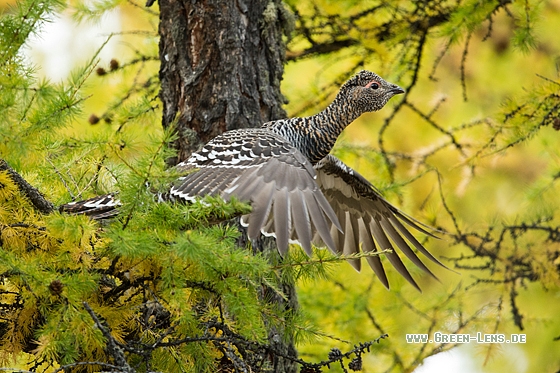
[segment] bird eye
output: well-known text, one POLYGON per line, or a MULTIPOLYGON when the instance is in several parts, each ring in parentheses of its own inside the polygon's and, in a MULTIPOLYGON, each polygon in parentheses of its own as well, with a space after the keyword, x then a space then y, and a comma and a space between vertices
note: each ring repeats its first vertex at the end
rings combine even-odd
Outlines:
POLYGON ((379 88, 380 86, 380 84, 376 81, 372 81, 368 83, 365 87, 366 88, 370 88, 375 90, 379 88))

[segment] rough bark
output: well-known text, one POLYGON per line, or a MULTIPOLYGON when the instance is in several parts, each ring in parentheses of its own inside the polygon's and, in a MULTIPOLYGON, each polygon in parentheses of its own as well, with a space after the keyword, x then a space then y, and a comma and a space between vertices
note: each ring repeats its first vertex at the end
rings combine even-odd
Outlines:
POLYGON ((282 107, 283 99, 280 90, 285 52, 282 40, 282 31, 286 13, 280 1, 258 0, 208 0, 202 1, 160 0, 160 77, 162 88, 160 96, 163 102, 163 124, 165 128, 176 122, 179 138, 176 145, 179 161, 184 159, 200 146, 224 131, 239 128, 256 127, 267 121, 286 117, 282 107))
MULTIPOLYGON (((289 22, 288 16, 280 0, 160 0, 160 61, 161 99, 163 103, 163 127, 175 125, 178 137, 173 145, 177 151, 177 157, 167 161, 171 166, 185 159, 207 141, 227 130, 260 126, 264 122, 286 117, 282 106, 284 99, 280 91, 285 53, 282 35, 289 22)), ((269 343, 272 348, 271 353, 264 357, 275 372, 297 372, 297 367, 292 361, 279 356, 297 356, 291 336, 285 336, 285 330, 269 329, 269 343)), ((297 299, 293 285, 280 284, 289 298, 287 302, 280 298, 270 300, 270 292, 264 287, 262 296, 284 308, 297 309, 297 299)), ((277 250, 273 239, 264 239, 252 244, 256 251, 277 250)))

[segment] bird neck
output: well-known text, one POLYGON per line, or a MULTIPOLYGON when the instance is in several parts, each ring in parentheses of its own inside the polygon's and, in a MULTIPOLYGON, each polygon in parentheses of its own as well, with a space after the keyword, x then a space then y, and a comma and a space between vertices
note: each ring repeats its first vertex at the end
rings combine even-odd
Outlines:
POLYGON ((339 95, 335 99, 331 104, 322 111, 312 116, 300 118, 296 118, 275 122, 271 122, 272 125, 268 127, 291 142, 295 147, 303 153, 313 165, 329 154, 341 132, 351 123, 361 115, 361 111, 351 105, 339 95))
MULTIPOLYGON (((332 140, 331 149, 338 137, 344 129, 362 114, 362 111, 358 109, 355 105, 351 105, 347 100, 338 95, 333 102, 322 111, 312 116, 309 117, 310 126, 315 130, 313 132, 327 136, 328 135, 330 140, 332 140)), ((319 141, 324 140, 320 137, 319 141)))

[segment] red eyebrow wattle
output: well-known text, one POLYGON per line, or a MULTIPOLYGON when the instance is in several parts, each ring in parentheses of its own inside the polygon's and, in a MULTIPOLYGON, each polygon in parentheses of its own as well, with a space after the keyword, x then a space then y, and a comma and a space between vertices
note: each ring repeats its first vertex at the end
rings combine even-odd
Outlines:
POLYGON ((365 88, 369 88, 375 83, 379 85, 380 85, 379 82, 378 82, 374 80, 370 82, 365 86, 365 88))

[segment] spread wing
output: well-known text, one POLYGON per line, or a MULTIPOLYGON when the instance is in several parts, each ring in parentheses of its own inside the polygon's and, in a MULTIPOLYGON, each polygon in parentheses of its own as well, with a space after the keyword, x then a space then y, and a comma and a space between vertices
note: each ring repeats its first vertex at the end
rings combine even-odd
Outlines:
MULTIPOLYGON (((407 227, 411 227, 431 237, 437 237, 427 231, 428 227, 401 212, 382 197, 376 190, 373 185, 362 176, 332 155, 329 155, 315 165, 317 176, 316 181, 334 210, 343 229, 343 233, 331 228, 332 237, 339 253, 350 254, 359 252, 361 243, 363 252, 374 252, 378 249, 390 249, 394 252, 386 254, 387 259, 404 278, 419 290, 418 286, 403 263, 395 248, 399 250, 417 266, 435 278, 434 274, 429 270, 409 244, 433 262, 445 267, 442 263, 429 252, 410 232, 407 227)), ((386 288, 389 288, 388 280, 382 263, 379 256, 367 256, 367 261, 386 288)), ((354 259, 349 262, 359 271, 361 264, 360 259, 354 259)))
POLYGON ((310 162, 295 148, 283 138, 267 130, 261 129, 245 129, 238 131, 229 131, 215 138, 188 159, 177 166, 181 171, 192 171, 180 179, 170 192, 172 197, 190 201, 200 196, 209 195, 220 195, 227 200, 232 195, 243 201, 250 201, 253 211, 241 220, 248 225, 248 237, 255 240, 262 231, 275 236, 280 254, 286 254, 290 240, 299 242, 307 253, 311 254, 311 242, 315 233, 331 250, 335 250, 335 245, 331 236, 331 229, 341 229, 336 215, 315 181, 316 174, 310 162))

